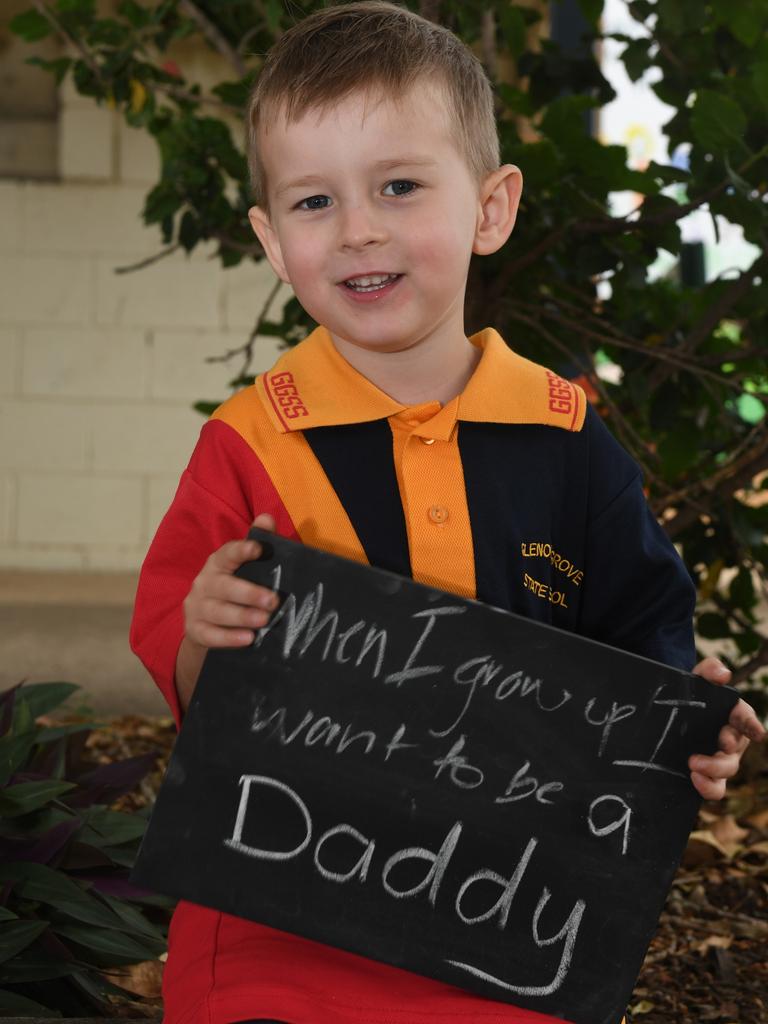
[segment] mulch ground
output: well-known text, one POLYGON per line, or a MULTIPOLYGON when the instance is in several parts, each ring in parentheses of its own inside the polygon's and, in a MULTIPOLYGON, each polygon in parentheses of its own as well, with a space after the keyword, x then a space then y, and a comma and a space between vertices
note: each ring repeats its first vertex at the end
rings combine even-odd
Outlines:
MULTIPOLYGON (((630 1002, 628 1019, 636 1024, 768 1024, 768 743, 748 750, 740 773, 723 802, 703 804, 696 829, 692 834, 630 1002)), ((131 811, 152 803, 176 734, 171 720, 124 715, 92 734, 88 743, 95 760, 106 762, 152 751, 159 755, 156 770, 144 780, 138 790, 121 799, 119 806, 131 811)), ((119 981, 141 998, 124 1006, 126 1014, 156 1015, 160 1007, 159 994, 162 963, 139 964, 119 981)))

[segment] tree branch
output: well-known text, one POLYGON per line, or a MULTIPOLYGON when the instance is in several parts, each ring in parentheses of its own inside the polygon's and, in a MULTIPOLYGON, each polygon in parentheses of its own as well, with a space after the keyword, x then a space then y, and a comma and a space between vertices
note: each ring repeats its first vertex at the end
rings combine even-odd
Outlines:
POLYGON ((762 644, 754 656, 748 661, 733 671, 731 683, 736 684, 747 681, 755 672, 764 667, 768 666, 768 638, 763 640, 762 644))
POLYGON ((217 51, 229 61, 239 78, 243 78, 247 73, 247 69, 241 57, 237 51, 228 41, 219 29, 197 5, 190 0, 180 0, 179 5, 186 15, 198 25, 205 36, 217 51))
POLYGON ((244 363, 238 375, 241 378, 248 375, 253 357, 253 347, 269 312, 273 302, 284 282, 278 278, 269 293, 246 343, 219 356, 211 356, 206 358, 207 363, 227 362, 242 352, 244 358, 244 363))
POLYGON ((115 267, 113 271, 117 274, 123 274, 132 272, 143 269, 169 256, 181 247, 181 243, 177 242, 163 250, 134 264, 115 267))
MULTIPOLYGON (((754 478, 763 471, 768 470, 768 434, 755 451, 749 451, 743 459, 733 461, 710 476, 668 496, 664 500, 669 507, 695 499, 697 493, 706 499, 710 508, 712 496, 717 492, 723 497, 731 496, 737 491, 749 486, 754 478)), ((700 508, 688 507, 677 512, 675 516, 665 523, 665 530, 670 538, 674 539, 701 516, 700 508)))
POLYGON ((38 11, 62 37, 67 43, 79 52, 83 60, 102 84, 104 82, 100 66, 91 52, 75 37, 68 32, 43 0, 32 0, 34 6, 38 11))

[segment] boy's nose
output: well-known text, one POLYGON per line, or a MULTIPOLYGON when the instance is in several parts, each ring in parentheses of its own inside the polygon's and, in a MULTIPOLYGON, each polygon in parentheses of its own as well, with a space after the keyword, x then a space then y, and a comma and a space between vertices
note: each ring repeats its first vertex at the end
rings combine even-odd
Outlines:
POLYGON ((369 244, 383 241, 386 237, 386 231, 381 219, 367 206, 361 204, 346 209, 341 219, 340 232, 341 248, 359 249, 369 244))

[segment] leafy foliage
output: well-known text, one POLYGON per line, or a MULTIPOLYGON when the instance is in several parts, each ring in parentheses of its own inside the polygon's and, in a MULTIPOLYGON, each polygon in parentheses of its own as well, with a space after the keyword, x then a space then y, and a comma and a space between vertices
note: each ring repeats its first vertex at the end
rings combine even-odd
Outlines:
POLYGON ((110 810, 113 801, 133 789, 155 763, 151 754, 103 765, 96 765, 83 756, 91 724, 46 725, 44 717, 78 688, 70 683, 38 683, 12 689, 0 695, 0 1014, 19 1016, 84 1016, 107 1010, 112 995, 126 994, 102 975, 104 970, 157 958, 165 949, 165 934, 146 911, 166 903, 131 887, 127 879, 146 825, 145 816, 110 810))
MULTIPOLYGON (((650 163, 643 169, 628 168, 625 147, 602 144, 590 134, 590 114, 615 96, 591 50, 566 54, 551 39, 532 42, 540 16, 532 7, 504 0, 408 0, 408 6, 452 28, 481 55, 496 90, 503 159, 522 167, 526 188, 513 238, 501 253, 472 262, 465 317, 468 333, 492 323, 520 353, 582 380, 615 433, 643 467, 652 506, 677 544, 700 590, 699 634, 734 666, 736 682, 753 685, 753 700, 766 704, 768 648, 764 609, 768 591, 768 293, 767 289, 768 167, 768 6, 751 0, 630 0, 629 11, 646 32, 640 38, 616 35, 629 78, 637 81, 655 68, 652 89, 675 112, 665 127, 671 149, 689 148, 688 168, 650 163), (730 270, 705 285, 681 283, 679 274, 649 275, 660 252, 684 257, 679 221, 696 209, 739 226, 760 252, 748 270, 730 270), (622 189, 636 194, 638 206, 630 216, 611 215, 608 194, 622 189)), ((43 64, 59 79, 70 73, 79 92, 120 111, 128 123, 153 135, 161 156, 161 179, 146 198, 144 220, 159 227, 166 247, 158 256, 213 240, 223 266, 264 257, 247 224, 249 198, 240 130, 232 134, 266 50, 295 21, 323 5, 319 0, 233 0, 223 5, 207 0, 119 1, 114 16, 97 17, 92 0, 35 0, 34 9, 17 16, 12 28, 32 43, 54 33, 68 42, 71 56, 43 64), (208 90, 172 56, 179 41, 196 36, 222 59, 222 82, 208 90)), ((288 300, 281 320, 270 319, 265 306, 243 346, 221 359, 242 359, 231 386, 248 381, 254 344, 260 335, 278 334, 290 345, 313 326, 295 300, 288 300)), ((600 0, 580 0, 594 40, 600 39, 600 0)), ((210 412, 212 402, 199 402, 200 412, 210 412)))

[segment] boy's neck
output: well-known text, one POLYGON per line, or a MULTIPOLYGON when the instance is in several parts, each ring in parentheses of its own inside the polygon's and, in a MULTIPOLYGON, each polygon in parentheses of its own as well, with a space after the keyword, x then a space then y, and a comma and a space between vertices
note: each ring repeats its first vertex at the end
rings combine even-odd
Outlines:
POLYGON ((437 337, 427 339, 407 349, 391 352, 366 349, 333 335, 332 339, 337 350, 351 366, 393 399, 407 406, 437 401, 444 405, 463 391, 481 357, 481 351, 462 334, 452 339, 437 337))

